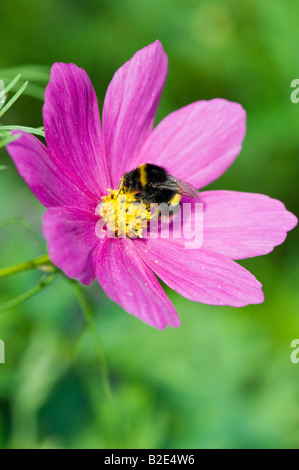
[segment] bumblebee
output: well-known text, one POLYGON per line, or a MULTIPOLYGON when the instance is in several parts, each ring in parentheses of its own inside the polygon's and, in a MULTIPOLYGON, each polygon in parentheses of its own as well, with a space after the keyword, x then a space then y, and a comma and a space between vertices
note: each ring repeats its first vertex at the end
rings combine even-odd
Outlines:
POLYGON ((153 203, 160 204, 165 203, 173 208, 180 206, 182 196, 186 196, 192 198, 197 198, 199 195, 199 191, 190 184, 168 174, 164 168, 154 164, 145 163, 124 175, 121 181, 118 189, 124 193, 129 192, 133 193, 135 201, 140 202, 146 205, 153 203))

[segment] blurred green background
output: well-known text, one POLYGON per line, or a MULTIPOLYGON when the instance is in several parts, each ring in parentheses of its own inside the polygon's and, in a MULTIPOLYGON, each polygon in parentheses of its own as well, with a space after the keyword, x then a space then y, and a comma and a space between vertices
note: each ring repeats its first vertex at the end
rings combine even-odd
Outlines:
MULTIPOLYGON (((0 317, 0 337, 6 344, 6 364, 0 364, 0 448, 141 448, 299 448, 299 366, 290 362, 291 340, 299 337, 298 232, 295 228, 283 245, 267 256, 241 262, 263 283, 266 301, 262 304, 239 309, 208 306, 187 301, 168 289, 167 293, 177 307, 182 320, 182 326, 177 330, 156 331, 124 312, 104 295, 97 283, 86 290, 108 362, 114 402, 110 406, 103 393, 96 350, 71 286, 61 277, 43 292, 0 317)), ((242 103, 248 114, 247 134, 241 154, 231 168, 210 187, 264 193, 282 200, 290 210, 299 215, 298 189, 299 171, 299 106, 290 102, 291 80, 299 78, 298 33, 299 12, 297 0, 244 0, 186 0, 1 0, 0 67, 3 76, 16 73, 3 69, 14 67, 16 72, 24 70, 23 78, 32 78, 29 96, 22 96, 1 123, 34 126, 42 126, 42 101, 34 97, 40 94, 48 78, 49 65, 57 61, 73 62, 86 69, 92 79, 101 107, 107 86, 113 74, 133 53, 156 39, 160 39, 169 57, 169 74, 158 114, 158 121, 174 110, 196 100, 221 97, 242 103), (43 66, 37 73, 29 65, 43 66)), ((10 217, 24 217, 40 234, 43 208, 31 193, 2 149, 0 153, 0 164, 7 164, 10 170, 0 173, 1 220, 10 217)), ((25 227, 11 224, 0 229, 1 267, 36 257, 46 251, 25 227)), ((35 271, 0 280, 1 304, 39 283, 40 275, 35 271)))

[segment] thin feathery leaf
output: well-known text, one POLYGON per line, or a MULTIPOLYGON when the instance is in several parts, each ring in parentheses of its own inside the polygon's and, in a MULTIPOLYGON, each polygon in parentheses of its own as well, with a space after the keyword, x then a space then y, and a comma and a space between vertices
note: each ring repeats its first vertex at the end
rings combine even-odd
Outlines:
MULTIPOLYGON (((44 100, 45 86, 43 85, 35 84, 31 82, 30 81, 27 87, 24 91, 24 95, 38 99, 43 100, 44 100)), ((1 79, 5 82, 9 80, 8 77, 4 77, 0 75, 1 79)), ((12 91, 16 91, 16 87, 15 84, 12 91)))
POLYGON ((0 102, 7 94, 17 83, 21 77, 21 74, 19 73, 4 89, 0 91, 0 102))
MULTIPOLYGON (((15 67, 10 68, 0 69, 0 79, 4 81, 5 83, 11 81, 17 74, 21 74, 23 80, 29 81, 28 87, 24 90, 24 94, 31 97, 38 99, 43 100, 44 98, 45 85, 49 82, 50 76, 50 66, 41 66, 28 65, 15 67)), ((12 91, 16 91, 15 89, 12 91)))
POLYGON ((45 137, 45 133, 43 129, 44 128, 35 128, 23 126, 8 125, 10 126, 1 126, 0 128, 0 132, 5 131, 19 130, 22 131, 32 134, 38 135, 44 137, 45 137))
POLYGON ((21 95, 26 88, 28 84, 28 81, 24 83, 24 84, 13 96, 0 111, 0 119, 15 102, 21 95))

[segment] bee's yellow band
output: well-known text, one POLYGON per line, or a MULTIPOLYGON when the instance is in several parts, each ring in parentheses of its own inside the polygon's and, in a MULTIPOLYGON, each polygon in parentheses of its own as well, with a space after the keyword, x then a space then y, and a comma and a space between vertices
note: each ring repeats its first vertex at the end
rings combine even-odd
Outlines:
POLYGON ((182 197, 180 193, 178 193, 170 200, 170 204, 172 205, 176 205, 180 204, 181 200, 182 197))
POLYGON ((140 182, 142 186, 146 186, 147 182, 147 177, 146 168, 147 164, 142 164, 139 166, 140 174, 140 182))

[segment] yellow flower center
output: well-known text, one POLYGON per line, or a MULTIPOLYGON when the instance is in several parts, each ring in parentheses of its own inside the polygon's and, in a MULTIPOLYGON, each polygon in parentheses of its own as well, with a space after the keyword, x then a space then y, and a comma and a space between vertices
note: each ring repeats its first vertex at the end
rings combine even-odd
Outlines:
POLYGON ((142 233, 147 229, 148 221, 152 219, 154 213, 149 204, 145 204, 135 199, 136 192, 132 192, 123 189, 119 190, 108 190, 109 194, 102 197, 102 202, 100 205, 98 213, 100 216, 106 223, 107 230, 119 237, 142 238, 142 233))

